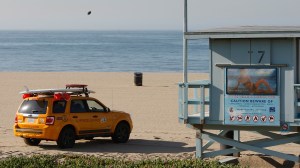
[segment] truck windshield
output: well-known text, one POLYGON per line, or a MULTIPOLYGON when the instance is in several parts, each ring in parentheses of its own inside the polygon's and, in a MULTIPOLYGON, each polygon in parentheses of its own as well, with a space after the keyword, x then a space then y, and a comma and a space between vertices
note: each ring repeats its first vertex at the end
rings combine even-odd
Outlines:
POLYGON ((46 110, 48 105, 48 102, 43 100, 24 100, 22 104, 19 109, 19 113, 34 114, 46 114, 46 110))

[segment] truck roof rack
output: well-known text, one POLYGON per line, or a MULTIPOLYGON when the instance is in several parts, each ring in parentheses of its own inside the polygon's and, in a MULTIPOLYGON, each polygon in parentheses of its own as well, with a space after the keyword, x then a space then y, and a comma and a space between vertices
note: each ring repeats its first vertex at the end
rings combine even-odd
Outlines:
POLYGON ((20 92, 20 94, 29 94, 33 96, 36 95, 54 95, 56 93, 66 93, 70 95, 79 95, 84 94, 88 98, 90 93, 95 93, 94 91, 86 89, 88 85, 80 84, 68 84, 67 83, 66 88, 50 89, 44 89, 28 90, 20 92))

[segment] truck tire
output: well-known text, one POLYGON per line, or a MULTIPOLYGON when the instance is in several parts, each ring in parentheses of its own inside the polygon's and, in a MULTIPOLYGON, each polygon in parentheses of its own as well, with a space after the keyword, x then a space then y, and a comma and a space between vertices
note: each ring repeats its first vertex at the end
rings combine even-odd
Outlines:
POLYGON ((61 132, 57 141, 57 143, 58 147, 62 149, 67 148, 72 148, 74 146, 75 142, 75 133, 73 129, 69 127, 65 127, 67 128, 64 128, 61 132))
POLYGON ((124 122, 119 123, 116 127, 113 136, 112 134, 112 138, 113 142, 118 143, 126 143, 128 141, 130 134, 130 128, 128 124, 124 122))
POLYGON ((38 146, 41 141, 40 139, 30 138, 24 138, 25 145, 26 144, 30 146, 38 146))

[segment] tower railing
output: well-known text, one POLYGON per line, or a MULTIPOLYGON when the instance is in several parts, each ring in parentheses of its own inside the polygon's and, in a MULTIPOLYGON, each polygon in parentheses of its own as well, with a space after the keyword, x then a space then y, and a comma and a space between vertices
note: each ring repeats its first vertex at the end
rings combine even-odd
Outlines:
POLYGON ((179 122, 187 124, 191 118, 192 119, 199 118, 199 124, 204 124, 205 118, 208 114, 205 109, 209 108, 209 97, 204 96, 207 94, 208 96, 209 92, 210 82, 207 80, 200 80, 198 81, 194 81, 186 83, 180 83, 178 84, 179 88, 178 99, 179 108, 178 113, 179 122))

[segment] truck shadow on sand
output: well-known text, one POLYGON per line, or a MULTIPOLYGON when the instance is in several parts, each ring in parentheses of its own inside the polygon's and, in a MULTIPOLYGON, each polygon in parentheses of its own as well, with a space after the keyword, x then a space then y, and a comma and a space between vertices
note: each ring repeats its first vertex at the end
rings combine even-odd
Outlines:
POLYGON ((186 147, 187 144, 182 142, 167 141, 159 140, 153 140, 135 139, 131 139, 126 143, 113 143, 112 140, 108 139, 97 139, 93 140, 88 140, 76 141, 75 145, 73 148, 67 149, 59 149, 56 145, 44 144, 43 143, 38 146, 46 150, 57 150, 75 152, 84 152, 88 153, 107 152, 130 153, 143 153, 147 154, 156 153, 174 153, 187 152, 191 152, 195 151, 195 147, 186 147))

